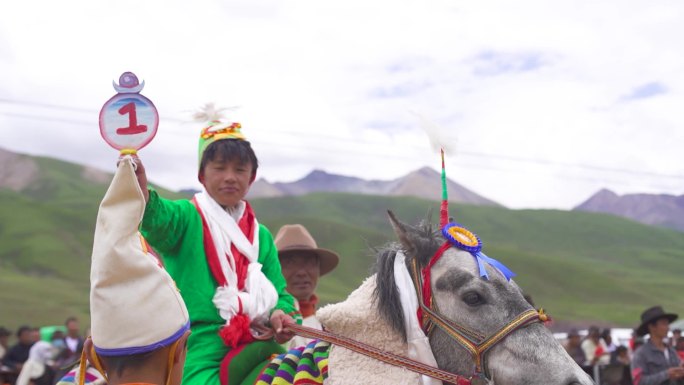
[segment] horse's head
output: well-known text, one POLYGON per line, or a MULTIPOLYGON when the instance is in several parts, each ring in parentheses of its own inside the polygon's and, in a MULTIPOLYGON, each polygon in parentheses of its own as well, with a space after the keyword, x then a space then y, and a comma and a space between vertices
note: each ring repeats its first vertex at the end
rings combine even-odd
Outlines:
MULTIPOLYGON (((507 280, 498 270, 486 265, 488 279, 481 278, 475 259, 471 253, 452 247, 445 251, 430 269, 431 308, 455 328, 464 327, 465 338, 473 342, 475 346, 486 347, 488 339, 494 343, 479 356, 483 358, 480 369, 496 385, 573 384, 594 384, 591 380, 569 356, 549 331, 537 318, 533 308, 524 298, 520 288, 512 281, 507 280), (509 332, 506 328, 527 315, 526 322, 509 332), (496 339, 496 335, 505 335, 502 339, 496 339)), ((379 311, 392 327, 406 338, 406 331, 399 292, 395 284, 394 261, 399 251, 403 252, 409 272, 414 263, 418 270, 428 266, 432 258, 446 240, 428 224, 413 228, 400 222, 390 213, 391 221, 400 242, 378 252, 376 299, 379 311)), ((476 371, 476 354, 448 332, 439 327, 432 327, 429 336, 430 345, 439 368, 468 377, 476 371)))

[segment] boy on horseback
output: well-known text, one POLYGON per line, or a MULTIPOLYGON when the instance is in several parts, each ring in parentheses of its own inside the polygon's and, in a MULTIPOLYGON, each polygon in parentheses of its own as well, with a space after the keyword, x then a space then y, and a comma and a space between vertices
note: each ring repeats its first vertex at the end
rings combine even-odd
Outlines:
POLYGON ((293 297, 287 293, 272 235, 266 227, 258 223, 249 203, 243 199, 255 179, 258 163, 255 153, 241 132, 239 123, 224 123, 213 106, 208 105, 203 112, 196 114, 196 119, 207 122, 201 132, 199 143, 199 166, 198 177, 203 186, 202 192, 196 194, 192 200, 173 201, 162 198, 152 189, 148 189, 144 168, 139 161, 136 173, 147 202, 141 230, 146 239, 161 255, 166 269, 176 281, 189 310, 192 334, 188 341, 188 352, 183 381, 187 385, 217 385, 252 384, 272 354, 282 352, 280 345, 293 337, 292 333, 285 331, 284 326, 301 319, 295 308, 293 297), (263 326, 270 324, 271 330, 263 326))

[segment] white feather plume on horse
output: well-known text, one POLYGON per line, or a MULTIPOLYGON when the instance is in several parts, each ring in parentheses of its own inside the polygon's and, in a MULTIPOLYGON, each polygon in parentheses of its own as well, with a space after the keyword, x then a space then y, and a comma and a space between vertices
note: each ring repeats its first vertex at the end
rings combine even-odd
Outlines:
POLYGON ((432 149, 438 153, 442 150, 449 155, 453 154, 455 150, 455 144, 453 139, 449 135, 448 131, 443 127, 437 124, 422 114, 415 111, 410 112, 420 119, 421 127, 427 135, 432 149))

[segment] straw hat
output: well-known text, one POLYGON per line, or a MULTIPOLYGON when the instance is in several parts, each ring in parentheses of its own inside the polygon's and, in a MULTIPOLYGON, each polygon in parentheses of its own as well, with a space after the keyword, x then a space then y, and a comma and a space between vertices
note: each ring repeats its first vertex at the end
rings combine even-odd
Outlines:
POLYGON ((298 224, 282 225, 275 238, 275 242, 280 258, 287 255, 295 254, 298 252, 313 252, 318 256, 320 264, 320 274, 321 276, 333 270, 339 264, 339 256, 334 252, 326 249, 318 248, 317 243, 304 226, 298 224))
POLYGON ((654 306, 644 311, 641 315, 641 324, 635 329, 637 336, 643 336, 648 334, 648 325, 662 318, 665 318, 672 322, 678 318, 678 315, 673 313, 666 313, 661 306, 654 306))

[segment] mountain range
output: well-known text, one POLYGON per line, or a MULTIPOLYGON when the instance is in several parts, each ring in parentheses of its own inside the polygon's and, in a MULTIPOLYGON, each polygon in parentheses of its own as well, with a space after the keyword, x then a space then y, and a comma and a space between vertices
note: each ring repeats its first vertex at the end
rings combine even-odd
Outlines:
POLYGON ((677 196, 664 194, 629 194, 621 196, 607 189, 602 189, 587 200, 574 208, 573 210, 580 211, 606 213, 634 220, 638 222, 650 225, 666 227, 682 231, 684 231, 684 195, 677 196))
MULTIPOLYGON (((411 196, 433 200, 440 199, 441 185, 440 173, 428 167, 423 167, 394 180, 365 180, 360 178, 333 174, 320 170, 314 170, 304 177, 296 181, 287 183, 279 182, 271 183, 264 179, 258 179, 250 189, 249 198, 268 198, 284 196, 299 196, 317 192, 331 192, 389 196, 411 196)), ((501 205, 470 190, 447 178, 447 185, 450 201, 478 205, 497 206, 501 205)))

